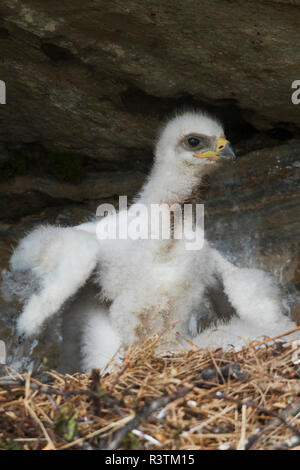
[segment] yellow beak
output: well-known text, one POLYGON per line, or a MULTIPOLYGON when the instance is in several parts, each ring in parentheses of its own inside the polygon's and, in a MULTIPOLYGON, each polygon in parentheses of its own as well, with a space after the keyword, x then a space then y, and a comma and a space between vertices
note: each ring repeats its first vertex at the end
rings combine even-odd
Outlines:
POLYGON ((222 137, 220 137, 217 142, 216 149, 216 151, 208 151, 201 153, 203 154, 198 153, 194 153, 193 155, 198 158, 208 158, 216 160, 235 160, 236 158, 235 154, 229 141, 222 137))

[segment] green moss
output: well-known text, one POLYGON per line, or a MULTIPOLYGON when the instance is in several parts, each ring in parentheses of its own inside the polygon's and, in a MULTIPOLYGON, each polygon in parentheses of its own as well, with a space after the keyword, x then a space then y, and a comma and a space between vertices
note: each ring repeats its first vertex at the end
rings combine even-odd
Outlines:
POLYGON ((59 409, 59 413, 54 420, 53 427, 54 431, 65 438, 69 442, 73 440, 77 432, 77 412, 72 407, 72 405, 68 406, 69 405, 64 405, 59 409))
POLYGON ((122 444, 122 448, 123 446, 124 450, 139 450, 140 448, 140 444, 138 439, 135 435, 130 432, 131 433, 128 433, 126 437, 123 441, 122 444))
POLYGON ((21 444, 20 444, 12 439, 1 440, 0 438, 0 450, 24 450, 24 449, 21 444))
POLYGON ((13 176, 19 175, 23 175, 27 173, 36 174, 37 172, 51 175, 60 181, 63 181, 75 184, 79 183, 85 177, 84 162, 84 157, 80 154, 69 152, 49 152, 39 149, 33 149, 29 150, 25 150, 11 151, 9 159, 1 164, 0 165, 0 180, 3 181, 13 176))

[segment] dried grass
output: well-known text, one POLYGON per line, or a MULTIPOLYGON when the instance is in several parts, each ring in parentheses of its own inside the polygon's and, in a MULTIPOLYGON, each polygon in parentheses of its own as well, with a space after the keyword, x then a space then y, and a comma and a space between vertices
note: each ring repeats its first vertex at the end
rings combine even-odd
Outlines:
POLYGON ((154 351, 160 338, 151 336, 141 345, 132 346, 122 364, 118 365, 114 372, 100 378, 98 371, 88 374, 62 375, 54 371, 46 372, 49 381, 26 374, 21 376, 9 370, 7 376, 0 378, 0 449, 172 449, 176 450, 249 449, 268 449, 291 448, 300 450, 300 346, 290 341, 252 343, 239 352, 210 351, 193 349, 188 351, 183 349, 174 355, 157 356, 154 351))

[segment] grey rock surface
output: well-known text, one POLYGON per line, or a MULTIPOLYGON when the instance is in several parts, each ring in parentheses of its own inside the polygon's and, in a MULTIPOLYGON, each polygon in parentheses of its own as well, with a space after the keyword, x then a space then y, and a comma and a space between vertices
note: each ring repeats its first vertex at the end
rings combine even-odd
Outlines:
POLYGON ((2 0, 0 8, 0 47, 1 53, 0 78, 7 83, 7 105, 1 108, 0 138, 5 141, 30 142, 35 141, 42 142, 46 147, 76 151, 102 161, 127 162, 130 153, 134 150, 143 158, 149 153, 156 128, 163 114, 183 103, 198 104, 206 103, 224 114, 229 111, 235 128, 239 119, 260 129, 268 129, 281 124, 294 128, 300 125, 300 109, 291 102, 291 83, 300 77, 300 65, 298 60, 300 36, 300 1, 263 0, 248 2, 241 0, 194 0, 163 2, 156 0, 149 2, 113 0, 109 2, 102 0, 70 1, 2 0))

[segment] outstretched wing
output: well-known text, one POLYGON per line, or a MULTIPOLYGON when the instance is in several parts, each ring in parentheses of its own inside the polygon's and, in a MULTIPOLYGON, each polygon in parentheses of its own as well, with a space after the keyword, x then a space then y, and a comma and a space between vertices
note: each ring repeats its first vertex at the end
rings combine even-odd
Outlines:
POLYGON ((32 294, 25 303, 23 311, 18 320, 17 328, 19 333, 28 336, 38 334, 44 322, 59 310, 67 299, 76 293, 79 288, 86 282, 97 265, 98 259, 99 243, 95 235, 79 228, 67 228, 48 226, 43 226, 33 231, 22 240, 16 249, 10 261, 11 271, 15 273, 30 273, 32 277, 39 286, 38 290, 32 294))

